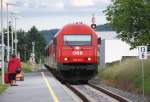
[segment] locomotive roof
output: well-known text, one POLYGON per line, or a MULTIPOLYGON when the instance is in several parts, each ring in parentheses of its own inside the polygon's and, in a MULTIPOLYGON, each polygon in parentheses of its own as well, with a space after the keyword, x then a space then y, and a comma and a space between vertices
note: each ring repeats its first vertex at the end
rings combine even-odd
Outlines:
POLYGON ((92 28, 85 24, 80 24, 76 23, 78 24, 68 24, 63 27, 62 30, 65 30, 77 28, 87 29, 90 30, 92 28))
POLYGON ((80 33, 85 34, 86 34, 87 31, 88 33, 91 32, 92 32, 92 31, 91 27, 87 26, 89 25, 78 23, 75 24, 68 24, 66 25, 61 29, 59 31, 55 36, 56 37, 59 33, 63 32, 61 33, 68 34, 79 34, 77 33, 82 34, 80 33))
MULTIPOLYGON (((92 35, 93 29, 91 27, 85 24, 80 23, 76 23, 74 24, 68 24, 64 26, 63 27, 63 28, 58 31, 56 35, 55 33, 54 39, 58 34, 62 33, 67 34, 87 34, 87 31, 89 33, 90 31, 92 35)), ((48 46, 54 41, 51 40, 47 46, 46 45, 45 49, 49 47, 48 46)))

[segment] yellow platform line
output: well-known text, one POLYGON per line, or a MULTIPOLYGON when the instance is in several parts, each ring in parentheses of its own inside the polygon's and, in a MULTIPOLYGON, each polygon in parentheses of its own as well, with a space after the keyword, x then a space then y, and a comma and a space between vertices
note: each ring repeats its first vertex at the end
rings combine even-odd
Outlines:
POLYGON ((52 88, 52 87, 48 81, 48 80, 45 76, 43 72, 41 72, 42 75, 46 85, 47 85, 49 91, 53 98, 54 102, 59 102, 58 98, 55 93, 53 89, 52 88))

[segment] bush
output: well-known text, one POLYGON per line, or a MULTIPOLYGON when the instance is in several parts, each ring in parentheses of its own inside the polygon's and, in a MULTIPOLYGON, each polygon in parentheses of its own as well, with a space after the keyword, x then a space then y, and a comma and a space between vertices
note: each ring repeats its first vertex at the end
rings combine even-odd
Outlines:
POLYGON ((22 63, 22 71, 25 73, 32 72, 32 66, 28 63, 22 63))
MULTIPOLYGON (((104 80, 106 81, 110 80, 108 81, 114 82, 111 84, 115 84, 115 86, 123 87, 124 89, 128 88, 130 90, 138 90, 138 91, 142 89, 141 86, 142 81, 141 76, 141 64, 140 60, 133 58, 131 59, 127 59, 120 63, 115 64, 111 66, 107 66, 99 71, 99 75, 98 75, 100 79, 104 81, 104 80)), ((145 81, 145 85, 144 83, 145 88, 145 92, 149 94, 150 94, 150 58, 149 58, 145 61, 144 62, 144 67, 145 77, 144 75, 145 81)))
POLYGON ((4 92, 6 90, 7 86, 6 85, 2 85, 0 82, 0 93, 1 95, 3 91, 4 92))
POLYGON ((7 86, 8 85, 2 85, 2 81, 1 78, 2 80, 1 75, 1 70, 0 73, 0 94, 6 90, 7 86))

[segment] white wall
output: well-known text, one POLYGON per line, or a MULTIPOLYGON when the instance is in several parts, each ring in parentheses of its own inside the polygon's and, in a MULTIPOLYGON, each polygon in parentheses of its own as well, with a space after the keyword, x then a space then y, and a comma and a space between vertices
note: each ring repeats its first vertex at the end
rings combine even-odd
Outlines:
POLYGON ((130 46, 124 42, 120 40, 105 40, 105 39, 101 41, 100 52, 100 65, 103 65, 107 63, 111 63, 116 61, 120 61, 121 60, 123 56, 138 56, 138 49, 136 49, 130 50, 130 46))
POLYGON ((111 63, 116 61, 120 61, 121 60, 123 56, 138 56, 138 49, 136 49, 130 50, 130 46, 126 43, 122 41, 116 37, 117 35, 118 34, 114 31, 100 31, 102 32, 97 32, 98 37, 101 37, 102 41, 101 40, 100 51, 100 65, 103 65, 107 63, 111 63))

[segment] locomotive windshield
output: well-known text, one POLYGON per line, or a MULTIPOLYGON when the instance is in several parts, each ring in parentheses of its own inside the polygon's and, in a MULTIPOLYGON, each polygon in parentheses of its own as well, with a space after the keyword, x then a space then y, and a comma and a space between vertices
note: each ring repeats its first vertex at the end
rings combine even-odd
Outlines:
POLYGON ((70 34, 72 35, 64 35, 64 45, 91 45, 91 35, 86 35, 72 34, 74 35, 70 34))

